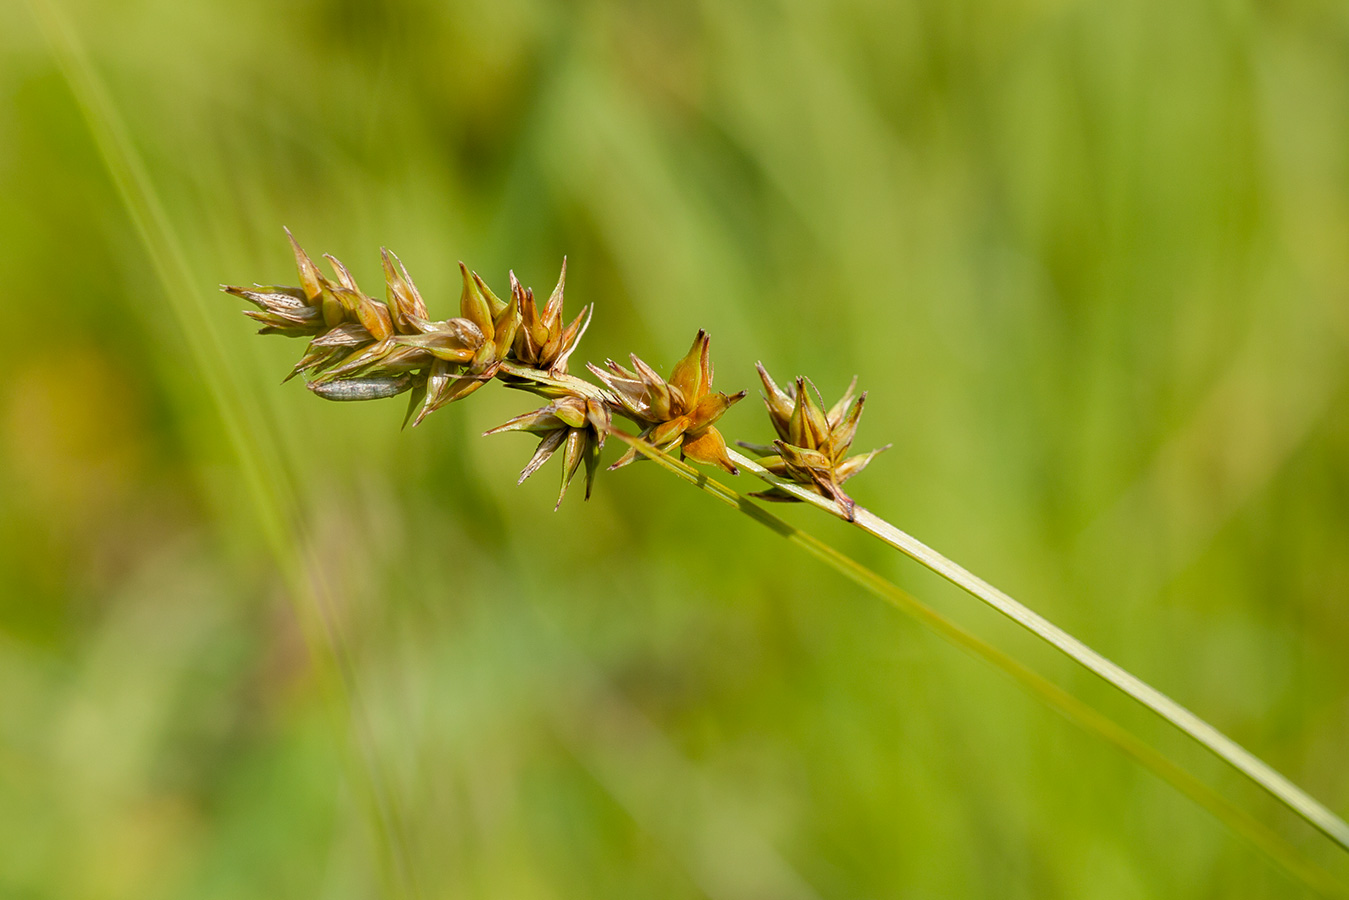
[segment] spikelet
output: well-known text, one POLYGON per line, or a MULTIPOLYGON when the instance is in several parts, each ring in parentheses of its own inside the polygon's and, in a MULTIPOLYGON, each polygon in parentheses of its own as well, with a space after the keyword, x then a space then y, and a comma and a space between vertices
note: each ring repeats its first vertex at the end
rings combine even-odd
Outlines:
MULTIPOLYGON (((740 443, 745 447, 765 457, 758 462, 773 474, 806 487, 837 502, 848 520, 852 521, 855 503, 842 489, 842 484, 861 472, 880 453, 891 445, 848 457, 867 395, 855 395, 857 379, 853 379, 842 398, 826 412, 816 398, 819 393, 807 378, 797 377, 793 396, 780 389, 762 364, 756 366, 765 390, 764 398, 771 422, 778 436, 771 446, 740 443)), ((751 495, 769 501, 793 502, 797 499, 776 487, 751 495)))
POLYGON ((562 483, 555 510, 559 507, 572 480, 583 462, 585 466, 585 500, 590 498, 595 474, 599 465, 599 456, 612 425, 611 415, 606 404, 597 400, 574 395, 560 398, 537 410, 515 417, 502 425, 484 432, 484 436, 514 431, 529 432, 540 436, 540 442, 533 456, 522 471, 517 483, 522 483, 549 459, 560 447, 564 449, 562 483))
MULTIPOLYGON (((738 469, 729 458, 724 438, 713 425, 726 411, 746 395, 744 391, 731 395, 712 391, 713 369, 710 360, 710 336, 700 329, 687 355, 676 364, 669 379, 664 379, 635 355, 631 355, 632 369, 628 369, 611 360, 602 368, 590 364, 589 370, 612 391, 624 411, 637 422, 646 424, 640 436, 663 451, 680 450, 681 456, 706 464, 717 465, 732 474, 738 474, 738 469)), ((610 469, 621 468, 637 459, 638 451, 630 448, 610 469)))
POLYGON ((519 307, 521 322, 513 344, 513 358, 526 366, 546 371, 555 377, 567 373, 568 361, 588 327, 593 313, 593 304, 583 308, 576 318, 564 327, 563 320, 564 293, 566 277, 566 260, 564 256, 558 282, 542 310, 538 308, 532 289, 522 287, 512 271, 510 278, 512 301, 519 307))

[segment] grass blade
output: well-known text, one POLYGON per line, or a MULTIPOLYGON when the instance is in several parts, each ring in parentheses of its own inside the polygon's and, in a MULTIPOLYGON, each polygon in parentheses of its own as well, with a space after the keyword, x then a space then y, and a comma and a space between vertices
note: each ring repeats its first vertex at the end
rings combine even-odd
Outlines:
POLYGON ((401 813, 375 747, 372 730, 355 679, 352 663, 331 614, 331 589, 303 531, 294 486, 283 479, 279 448, 266 425, 243 402, 239 381, 216 335, 213 321, 200 301, 202 295, 176 231, 113 100, 67 17, 53 0, 30 0, 30 5, 79 108, 129 218, 155 270, 183 338, 238 461, 262 535, 272 551, 290 592, 313 664, 337 719, 354 730, 360 761, 348 763, 358 776, 354 780, 368 809, 388 895, 415 896, 417 892, 407 852, 401 813))

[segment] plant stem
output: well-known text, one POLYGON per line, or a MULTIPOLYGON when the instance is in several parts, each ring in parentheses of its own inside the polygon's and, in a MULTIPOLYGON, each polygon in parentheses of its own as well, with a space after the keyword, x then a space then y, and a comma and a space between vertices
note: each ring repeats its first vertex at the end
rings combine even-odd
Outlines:
MULTIPOLYGON (((863 507, 855 507, 850 518, 837 504, 799 485, 773 475, 755 461, 729 449, 730 460, 762 480, 851 523, 893 547, 979 599, 1045 641, 1122 692, 1153 711, 1242 773, 1344 849, 1349 851, 1349 824, 1263 761, 1197 715, 1015 599, 863 507)), ((607 392, 571 375, 553 375, 531 369, 519 369, 517 375, 599 399, 608 399, 607 392)))
MULTIPOLYGON (((1349 851, 1349 824, 1249 751, 1185 707, 1131 673, 1000 590, 861 506, 855 507, 852 524, 873 535, 979 599, 1050 644, 1093 673, 1174 725, 1247 777, 1341 846, 1349 851)), ((760 479, 841 518, 847 519, 833 502, 798 485, 776 477, 754 461, 733 450, 729 452, 733 461, 760 479)))
POLYGON ((1185 795, 1205 807, 1232 830, 1256 846, 1319 895, 1346 899, 1349 890, 1303 856, 1278 834, 1113 721, 1021 663, 952 622, 905 591, 824 542, 782 520, 738 492, 642 440, 615 430, 610 433, 666 469, 789 540, 816 558, 915 619, 951 643, 999 668, 1084 730, 1097 735, 1148 768, 1185 795))

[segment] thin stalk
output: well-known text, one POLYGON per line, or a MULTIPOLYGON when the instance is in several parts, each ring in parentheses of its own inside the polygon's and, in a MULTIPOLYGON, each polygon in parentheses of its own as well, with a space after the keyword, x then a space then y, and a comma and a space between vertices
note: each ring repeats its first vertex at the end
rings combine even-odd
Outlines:
MULTIPOLYGON (((1349 851, 1349 824, 1292 782, 1199 716, 1000 590, 861 506, 855 507, 853 523, 997 610, 1051 645, 1122 692, 1174 725, 1248 778, 1341 846, 1349 851)), ((777 477, 752 460, 731 449, 732 460, 758 478, 845 520, 839 508, 826 498, 777 477)))
POLYGON ((1278 834, 1113 721, 1016 660, 957 625, 894 584, 824 542, 782 520, 738 492, 638 438, 615 430, 610 433, 685 481, 696 486, 773 531, 914 619, 951 643, 1002 670, 1074 724, 1108 742, 1155 773, 1185 795, 1209 810, 1214 816, 1319 895, 1338 898, 1349 898, 1349 890, 1305 857, 1278 834))

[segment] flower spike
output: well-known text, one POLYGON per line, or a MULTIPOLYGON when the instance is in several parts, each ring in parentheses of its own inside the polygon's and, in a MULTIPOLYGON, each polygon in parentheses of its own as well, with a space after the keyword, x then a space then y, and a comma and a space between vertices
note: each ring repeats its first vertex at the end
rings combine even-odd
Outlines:
POLYGON ((559 398, 544 407, 518 416, 499 426, 484 432, 484 436, 514 431, 522 431, 541 435, 540 443, 533 456, 522 471, 517 483, 521 483, 541 467, 559 448, 565 448, 561 488, 555 510, 559 508, 572 480, 583 462, 586 469, 585 498, 590 499, 595 474, 598 469, 599 455, 611 426, 611 417, 603 403, 576 395, 559 398))
MULTIPOLYGON (((771 423, 779 437, 769 446, 740 443, 744 447, 765 456, 759 462, 773 474, 802 485, 837 502, 848 520, 852 520, 855 503, 842 488, 842 484, 859 473, 889 445, 856 456, 848 457, 867 396, 865 392, 854 399, 857 379, 853 379, 842 398, 825 413, 814 385, 801 376, 794 381, 794 394, 790 395, 779 388, 762 364, 756 366, 764 386, 764 398, 771 423)), ((782 502, 795 502, 796 498, 777 487, 751 495, 761 499, 782 502)))
MULTIPOLYGON (((699 462, 718 466, 732 474, 739 474, 729 457, 724 439, 713 425, 726 411, 746 395, 744 391, 731 395, 711 391, 713 372, 710 360, 710 336, 700 329, 688 354, 676 364, 669 379, 664 379, 635 355, 631 357, 633 371, 609 361, 606 369, 590 365, 589 370, 610 389, 626 414, 646 427, 640 436, 666 452, 679 447, 681 455, 699 462)), ((631 449, 609 468, 620 468, 638 459, 637 450, 631 449)))
MULTIPOLYGON (((556 285, 543 303, 511 273, 509 293, 499 298, 479 275, 460 262, 461 287, 457 317, 432 321, 426 303, 400 259, 387 249, 380 249, 385 300, 364 293, 351 270, 333 255, 323 254, 333 273, 326 276, 287 230, 299 276, 300 286, 221 287, 257 308, 246 312, 265 333, 309 338, 309 345, 287 378, 303 373, 313 394, 334 401, 372 400, 408 393, 404 426, 420 424, 432 412, 472 395, 492 380, 544 397, 548 404, 487 432, 525 431, 538 435, 539 444, 521 474, 523 481, 560 450, 563 458, 559 504, 583 466, 588 498, 614 414, 633 420, 647 441, 692 460, 738 473, 715 423, 746 394, 712 391, 713 374, 708 333, 701 331, 666 379, 634 354, 629 368, 609 360, 605 368, 589 367, 606 387, 597 387, 567 374, 568 363, 593 318, 594 304, 585 306, 569 321, 563 319, 567 270, 564 257, 556 285)), ((624 467, 636 457, 631 451, 610 468, 624 467)))

